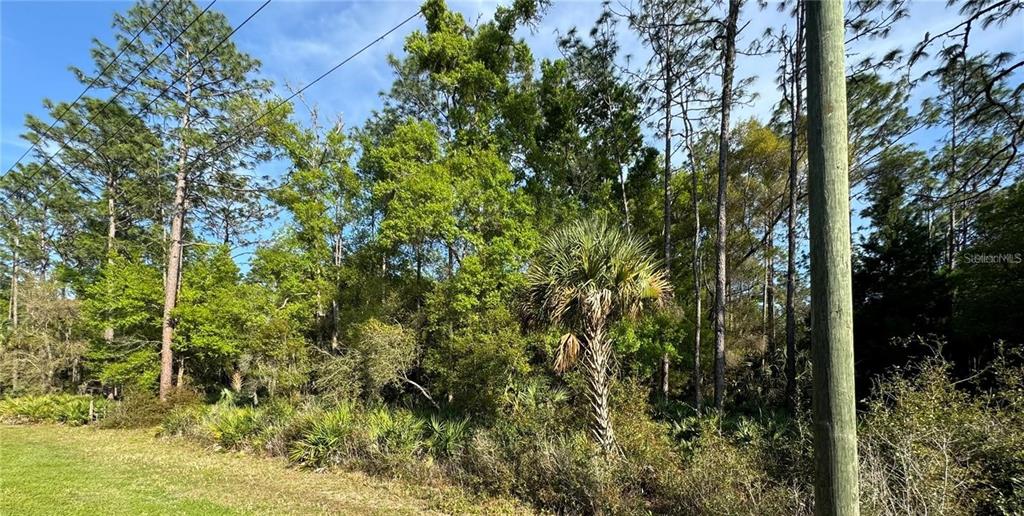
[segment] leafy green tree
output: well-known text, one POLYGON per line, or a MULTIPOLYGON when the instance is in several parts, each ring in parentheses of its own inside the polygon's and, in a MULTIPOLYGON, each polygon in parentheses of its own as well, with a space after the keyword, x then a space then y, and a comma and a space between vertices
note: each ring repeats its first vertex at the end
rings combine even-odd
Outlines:
MULTIPOLYGON (((68 246, 72 251, 62 256, 64 279, 72 284, 77 292, 85 292, 84 284, 94 280, 97 270, 104 264, 109 266, 114 258, 127 244, 146 245, 145 220, 158 220, 159 195, 146 195, 146 203, 141 202, 140 188, 146 185, 161 185, 157 176, 161 147, 157 139, 141 119, 119 104, 92 98, 85 98, 74 105, 45 101, 44 105, 52 117, 61 121, 52 128, 36 117, 28 116, 26 124, 30 131, 24 138, 40 148, 60 148, 59 167, 73 182, 83 198, 78 204, 81 222, 72 227, 65 226, 62 237, 71 241, 68 246)), ((113 325, 107 325, 102 332, 108 342, 113 339, 113 325)))
POLYGON ((1022 304, 1024 300, 1024 276, 1021 272, 1024 255, 1021 245, 1024 239, 1024 184, 1019 181, 978 206, 975 242, 963 250, 962 265, 951 278, 956 288, 956 297, 953 327, 960 349, 954 349, 955 357, 962 358, 977 355, 979 346, 987 350, 990 344, 999 340, 1018 345, 1024 342, 1024 324, 1022 304))
POLYGON ((527 283, 529 303, 535 310, 540 321, 563 327, 566 331, 560 339, 555 362, 556 371, 565 371, 581 358, 587 379, 587 395, 591 408, 591 432, 596 442, 608 453, 614 448, 614 436, 610 416, 609 397, 611 382, 612 343, 609 337, 610 324, 622 318, 634 318, 652 304, 661 304, 670 295, 671 289, 665 272, 658 267, 641 242, 603 220, 593 219, 572 224, 555 233, 545 241, 536 260, 528 272, 527 283))
POLYGON ((270 198, 290 212, 292 232, 286 236, 300 247, 289 252, 297 253, 308 289, 315 294, 308 298, 316 305, 313 309, 319 324, 328 330, 331 349, 338 349, 341 329, 339 291, 342 276, 343 260, 351 245, 347 240, 346 232, 359 216, 356 205, 360 187, 359 180, 349 162, 354 150, 338 124, 322 133, 317 125, 317 112, 312 111, 313 127, 301 130, 296 124, 287 125, 276 138, 277 143, 285 149, 293 165, 282 185, 271 192, 270 198), (325 308, 329 304, 329 316, 325 308))
POLYGON ((217 385, 225 375, 230 376, 230 384, 235 391, 240 390, 244 378, 239 362, 250 342, 247 333, 251 319, 260 314, 251 303, 259 297, 248 293, 252 285, 242 284, 240 272, 226 246, 221 245, 211 248, 198 248, 192 266, 183 274, 180 301, 173 314, 177 322, 176 347, 179 351, 179 370, 187 368, 193 378, 203 385, 217 385))
POLYGON ((111 339, 91 340, 87 365, 102 385, 115 389, 152 389, 159 373, 156 361, 158 350, 160 318, 162 303, 163 281, 160 265, 150 263, 136 255, 115 255, 102 267, 96 280, 86 287, 82 312, 95 333, 100 329, 112 328, 111 339))
POLYGON ((525 159, 532 172, 525 187, 535 199, 542 227, 575 218, 581 213, 606 213, 622 219, 627 232, 634 230, 631 209, 636 209, 637 201, 631 199, 627 182, 632 178, 629 172, 645 156, 642 132, 642 98, 623 76, 616 61, 620 55, 616 25, 618 20, 610 10, 604 10, 590 32, 590 41, 584 40, 574 28, 558 42, 564 58, 540 62, 541 76, 536 93, 540 118, 525 159))
POLYGON ((498 6, 492 20, 472 26, 460 14, 449 9, 443 0, 427 0, 421 8, 426 22, 426 32, 416 31, 405 39, 405 59, 390 59, 398 77, 386 99, 386 109, 398 115, 399 121, 409 116, 435 124, 444 140, 497 149, 506 158, 523 147, 522 136, 529 134, 533 123, 531 86, 534 61, 528 45, 514 34, 518 28, 534 23, 538 19, 542 4, 534 0, 518 0, 509 6, 498 6))

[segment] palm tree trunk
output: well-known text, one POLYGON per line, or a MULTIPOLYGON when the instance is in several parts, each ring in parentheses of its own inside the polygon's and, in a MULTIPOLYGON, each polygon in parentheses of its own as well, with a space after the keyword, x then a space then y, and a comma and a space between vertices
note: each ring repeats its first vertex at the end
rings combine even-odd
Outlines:
POLYGON ((587 345, 583 360, 588 379, 588 395, 591 406, 591 432, 594 439, 607 454, 614 450, 614 435, 611 422, 609 401, 610 393, 610 364, 612 348, 611 343, 606 334, 606 318, 607 314, 605 310, 592 310, 586 322, 586 331, 587 345))
POLYGON ((847 153, 847 126, 843 0, 823 0, 808 3, 807 18, 809 149, 809 211, 810 215, 814 442, 815 456, 815 513, 821 515, 859 515, 852 312, 849 189, 847 153))
POLYGON ((727 273, 726 268, 726 244, 727 222, 726 211, 729 120, 733 90, 733 79, 735 63, 737 23, 742 0, 729 0, 728 14, 725 23, 725 46, 723 54, 723 67, 718 169, 716 265, 715 310, 715 381, 714 398, 716 409, 722 411, 724 403, 725 381, 725 332, 727 273))

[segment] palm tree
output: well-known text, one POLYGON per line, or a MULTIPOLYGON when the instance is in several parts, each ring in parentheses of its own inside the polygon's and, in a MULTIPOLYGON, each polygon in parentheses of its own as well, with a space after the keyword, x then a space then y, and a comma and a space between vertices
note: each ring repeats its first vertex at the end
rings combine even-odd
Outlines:
POLYGON ((561 327, 567 331, 560 338, 554 365, 557 372, 562 372, 573 366, 580 356, 586 376, 591 407, 591 431, 595 440, 607 453, 613 449, 614 441, 609 411, 610 367, 612 344, 607 334, 608 325, 617 320, 637 317, 648 305, 662 305, 672 291, 666 274, 651 256, 644 244, 601 219, 592 219, 574 223, 551 235, 543 244, 538 257, 527 273, 528 301, 533 313, 544 323, 561 327))

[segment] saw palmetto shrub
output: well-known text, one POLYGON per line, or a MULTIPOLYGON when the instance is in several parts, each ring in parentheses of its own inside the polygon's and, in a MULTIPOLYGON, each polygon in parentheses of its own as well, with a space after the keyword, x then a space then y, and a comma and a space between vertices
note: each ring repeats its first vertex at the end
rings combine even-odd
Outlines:
POLYGON ((378 407, 359 415, 368 437, 366 450, 362 453, 364 469, 393 476, 415 476, 424 470, 422 461, 426 456, 427 446, 425 429, 427 425, 424 420, 408 410, 378 407))
POLYGON ((102 418, 107 409, 109 404, 108 400, 84 395, 56 394, 29 396, 14 398, 8 398, 0 400, 0 422, 15 424, 32 423, 59 423, 78 426, 89 423, 94 419, 102 418))
POLYGON ((289 459, 293 462, 315 468, 321 468, 350 463, 363 454, 368 446, 369 435, 359 419, 356 406, 351 403, 342 403, 324 413, 318 417, 309 419, 306 427, 299 431, 297 438, 289 445, 289 459))

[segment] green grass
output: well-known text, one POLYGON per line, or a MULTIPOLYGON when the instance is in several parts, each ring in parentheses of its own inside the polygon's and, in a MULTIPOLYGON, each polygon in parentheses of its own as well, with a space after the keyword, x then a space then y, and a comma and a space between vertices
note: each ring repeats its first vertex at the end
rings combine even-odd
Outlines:
POLYGON ((0 426, 0 514, 36 515, 65 514, 286 514, 332 513, 349 514, 415 514, 481 512, 521 512, 523 508, 499 501, 488 501, 482 506, 469 502, 465 494, 453 488, 434 488, 372 478, 358 473, 346 472, 319 473, 287 467, 283 461, 240 454, 209 451, 182 441, 154 439, 152 431, 126 430, 102 430, 46 425, 28 426, 0 426))

